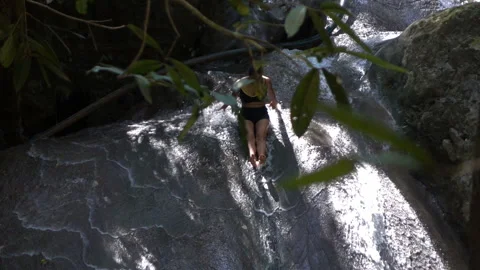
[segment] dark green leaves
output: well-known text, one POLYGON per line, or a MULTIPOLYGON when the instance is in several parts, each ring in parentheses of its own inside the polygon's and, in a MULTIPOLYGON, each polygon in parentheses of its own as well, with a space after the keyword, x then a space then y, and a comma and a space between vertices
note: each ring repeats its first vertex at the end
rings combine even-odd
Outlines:
POLYGON ((373 138, 390 143, 394 148, 400 149, 409 153, 426 165, 431 164, 431 157, 425 151, 418 147, 407 139, 401 137, 388 127, 382 123, 374 121, 373 119, 354 114, 349 111, 339 107, 336 108, 319 102, 318 109, 328 114, 339 122, 353 129, 361 132, 373 138))
MULTIPOLYGON (((146 44, 152 47, 161 53, 163 53, 163 52, 159 44, 147 33, 146 36, 145 40, 146 44)), ((132 24, 128 24, 127 26, 136 36, 142 40, 144 39, 144 31, 141 29, 132 24)))
POLYGON ((42 59, 47 60, 52 63, 58 66, 60 65, 60 62, 54 51, 47 45, 49 44, 43 44, 40 42, 32 38, 28 38, 28 43, 35 57, 42 58, 42 59))
POLYGON ((292 101, 290 111, 291 120, 293 128, 295 134, 300 137, 306 132, 316 110, 319 88, 319 72, 317 69, 313 69, 305 75, 300 82, 292 98, 292 101))
POLYGON ((146 74, 150 72, 155 71, 161 68, 163 65, 160 61, 154 60, 141 60, 134 62, 127 71, 128 73, 139 74, 146 74))
POLYGON ((323 67, 322 71, 325 77, 331 91, 334 96, 337 103, 344 106, 349 108, 349 101, 347 95, 345 91, 341 85, 340 78, 339 78, 325 69, 323 67))
POLYGON ((174 68, 168 67, 167 66, 168 74, 172 80, 176 88, 182 95, 186 95, 185 89, 181 78, 177 71, 174 68))
POLYGON ((38 41, 32 38, 28 38, 28 45, 32 52, 33 57, 37 58, 43 76, 47 84, 50 85, 50 83, 46 74, 45 69, 47 69, 58 77, 66 81, 70 81, 68 77, 62 70, 60 61, 57 56, 53 49, 51 48, 47 42, 38 41))
POLYGON ((249 15, 249 7, 242 1, 244 0, 229 0, 230 5, 234 8, 235 8, 238 13, 243 16, 245 16, 249 15))
POLYGON ((178 137, 178 140, 183 140, 183 139, 188 132, 195 123, 200 115, 200 109, 198 106, 194 106, 192 110, 192 113, 189 119, 178 137))
POLYGON ((355 169, 355 161, 348 159, 341 159, 335 163, 327 166, 315 172, 301 177, 298 179, 287 180, 281 184, 286 188, 292 188, 299 187, 312 184, 317 183, 325 182, 333 180, 338 177, 340 177, 350 173, 355 169))
POLYGON ((313 10, 309 10, 309 14, 313 22, 315 28, 319 34, 323 42, 329 50, 329 51, 333 51, 333 45, 327 32, 325 29, 325 23, 321 17, 314 11, 313 10))
POLYGON ((60 67, 51 62, 47 60, 42 58, 38 58, 40 64, 42 65, 57 76, 58 77, 66 81, 70 81, 67 75, 62 71, 60 67))
POLYGON ((150 84, 149 80, 145 77, 140 75, 134 75, 136 81, 138 86, 139 86, 141 92, 146 101, 152 104, 152 98, 151 93, 150 84))
POLYGON ((15 62, 14 66, 13 77, 13 81, 14 87, 17 93, 21 90, 25 83, 29 75, 31 66, 31 57, 26 56, 28 57, 22 57, 17 61, 15 62))
POLYGON ((88 0, 76 0, 75 6, 78 13, 85 15, 87 13, 88 7, 88 0))
POLYGON ((179 73, 181 77, 185 80, 185 82, 193 88, 199 91, 201 93, 202 89, 196 75, 194 71, 192 70, 187 66, 181 62, 174 59, 170 59, 179 73))
POLYGON ((293 36, 297 33, 304 21, 307 9, 306 7, 302 5, 298 5, 289 12, 286 18, 285 23, 285 30, 287 34, 288 38, 293 36))
POLYGON ((3 67, 8 68, 12 63, 14 59, 16 54, 15 35, 10 35, 4 43, 1 49, 0 50, 0 63, 3 67))

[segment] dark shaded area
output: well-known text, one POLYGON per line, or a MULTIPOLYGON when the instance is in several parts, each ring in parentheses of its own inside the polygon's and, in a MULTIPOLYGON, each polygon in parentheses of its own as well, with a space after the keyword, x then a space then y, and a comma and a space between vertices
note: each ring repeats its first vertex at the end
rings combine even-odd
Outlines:
MULTIPOLYGON (((24 142, 30 137, 52 126, 128 82, 124 80, 119 80, 109 73, 91 74, 85 72, 100 62, 122 67, 127 66, 137 52, 141 42, 129 29, 109 30, 87 25, 64 18, 38 6, 27 3, 27 11, 35 16, 36 20, 27 16, 29 30, 49 43, 62 61, 62 67, 73 83, 64 82, 49 72, 50 87, 44 82, 36 62, 32 62, 31 75, 21 94, 21 107, 17 110, 17 99, 10 80, 11 74, 2 70, 0 80, 4 87, 0 107, 0 112, 8 117, 1 118, 0 125, 4 135, 5 144, 0 144, 1 149, 24 142)), ((89 5, 88 14, 82 17, 75 9, 75 1, 68 1, 60 4, 55 0, 49 6, 62 12, 88 20, 99 20, 112 19, 107 25, 133 24, 141 28, 144 20, 146 1, 95 1, 89 5)), ((132 117, 133 111, 138 111, 139 106, 147 107, 139 91, 133 91, 98 110, 65 131, 61 135, 68 134, 88 127, 97 126, 132 117)), ((208 31, 213 31, 202 24, 186 9, 177 5, 172 5, 171 13, 180 31, 181 35, 170 57, 182 60, 192 57, 192 50, 198 47, 200 38, 208 31)), ((164 51, 168 51, 175 37, 174 33, 164 10, 164 1, 152 1, 151 18, 148 33, 156 39, 164 51)), ((156 111, 160 108, 178 108, 179 99, 176 92, 153 88, 153 92, 162 92, 161 96, 156 98, 152 110, 156 111)), ((217 16, 210 7, 224 1, 209 0, 191 2, 208 17, 217 16)), ((162 55, 148 46, 141 57, 147 59, 161 59, 162 55)), ((15 22, 17 18, 12 11, 10 21, 15 22)))

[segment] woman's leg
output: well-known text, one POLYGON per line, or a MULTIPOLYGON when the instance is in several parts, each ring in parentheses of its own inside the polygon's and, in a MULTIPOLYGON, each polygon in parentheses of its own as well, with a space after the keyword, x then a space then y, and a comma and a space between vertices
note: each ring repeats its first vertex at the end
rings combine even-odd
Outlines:
POLYGON ((258 155, 260 163, 261 164, 265 163, 266 157, 266 140, 269 124, 269 119, 262 119, 257 122, 255 126, 256 130, 256 143, 258 155))
POLYGON ((249 161, 253 164, 251 165, 256 166, 255 162, 256 160, 256 156, 255 137, 255 127, 252 121, 248 120, 244 120, 247 134, 247 143, 249 151, 249 161))

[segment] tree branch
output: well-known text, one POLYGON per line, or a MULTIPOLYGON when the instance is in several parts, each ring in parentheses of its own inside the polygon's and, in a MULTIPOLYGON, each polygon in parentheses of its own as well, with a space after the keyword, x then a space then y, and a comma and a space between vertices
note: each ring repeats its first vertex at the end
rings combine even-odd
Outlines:
POLYGON ((174 0, 182 5, 186 8, 193 13, 194 16, 198 18, 206 24, 212 28, 228 36, 231 36, 237 39, 246 40, 250 40, 262 43, 266 43, 265 41, 258 39, 254 37, 241 34, 237 32, 230 31, 230 30, 219 25, 209 19, 205 16, 197 9, 188 2, 185 0, 174 0))
POLYGON ((297 67, 299 65, 294 61, 293 57, 289 55, 284 52, 277 46, 267 41, 262 40, 252 36, 246 35, 236 32, 234 32, 212 21, 205 16, 197 9, 185 0, 174 0, 182 5, 193 13, 193 15, 201 20, 212 28, 228 36, 231 36, 237 39, 248 42, 257 47, 261 46, 257 43, 261 43, 265 45, 270 48, 272 48, 277 51, 281 54, 285 56, 294 63, 297 67))
POLYGON ((52 8, 47 5, 31 0, 25 0, 25 1, 35 5, 37 5, 59 15, 72 20, 81 22, 102 28, 113 30, 117 30, 126 27, 125 25, 117 26, 108 26, 100 24, 95 21, 84 20, 76 17, 71 16, 56 10, 52 8))
POLYGON ((165 6, 166 12, 172 27, 176 34, 176 36, 169 49, 165 58, 168 58, 172 52, 175 46, 177 41, 180 36, 180 34, 171 15, 170 8, 169 3, 170 5, 170 0, 165 0, 165 6))
POLYGON ((146 44, 147 32, 148 27, 149 23, 150 13, 151 4, 151 0, 147 0, 146 12, 145 16, 143 34, 142 42, 138 52, 137 53, 137 54, 130 64, 126 69, 127 72, 133 64, 137 61, 138 61, 142 54, 144 50, 146 44))

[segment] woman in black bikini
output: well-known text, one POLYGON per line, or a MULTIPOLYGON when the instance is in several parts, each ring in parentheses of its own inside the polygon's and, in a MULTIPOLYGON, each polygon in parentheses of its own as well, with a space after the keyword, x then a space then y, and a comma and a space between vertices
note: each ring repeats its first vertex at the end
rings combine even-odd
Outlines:
MULTIPOLYGON (((262 74, 262 69, 255 70, 254 68, 250 68, 248 76, 238 80, 252 79, 251 80, 255 81, 242 87, 238 92, 234 92, 233 95, 240 98, 242 103, 241 114, 245 120, 245 125, 247 133, 247 137, 249 153, 249 160, 255 169, 260 164, 264 164, 266 160, 266 140, 269 124, 269 117, 265 101, 264 102, 267 93, 270 100, 270 104, 272 108, 276 108, 277 102, 270 78, 267 77, 262 74)), ((222 105, 221 109, 225 110, 229 105, 222 105)))

